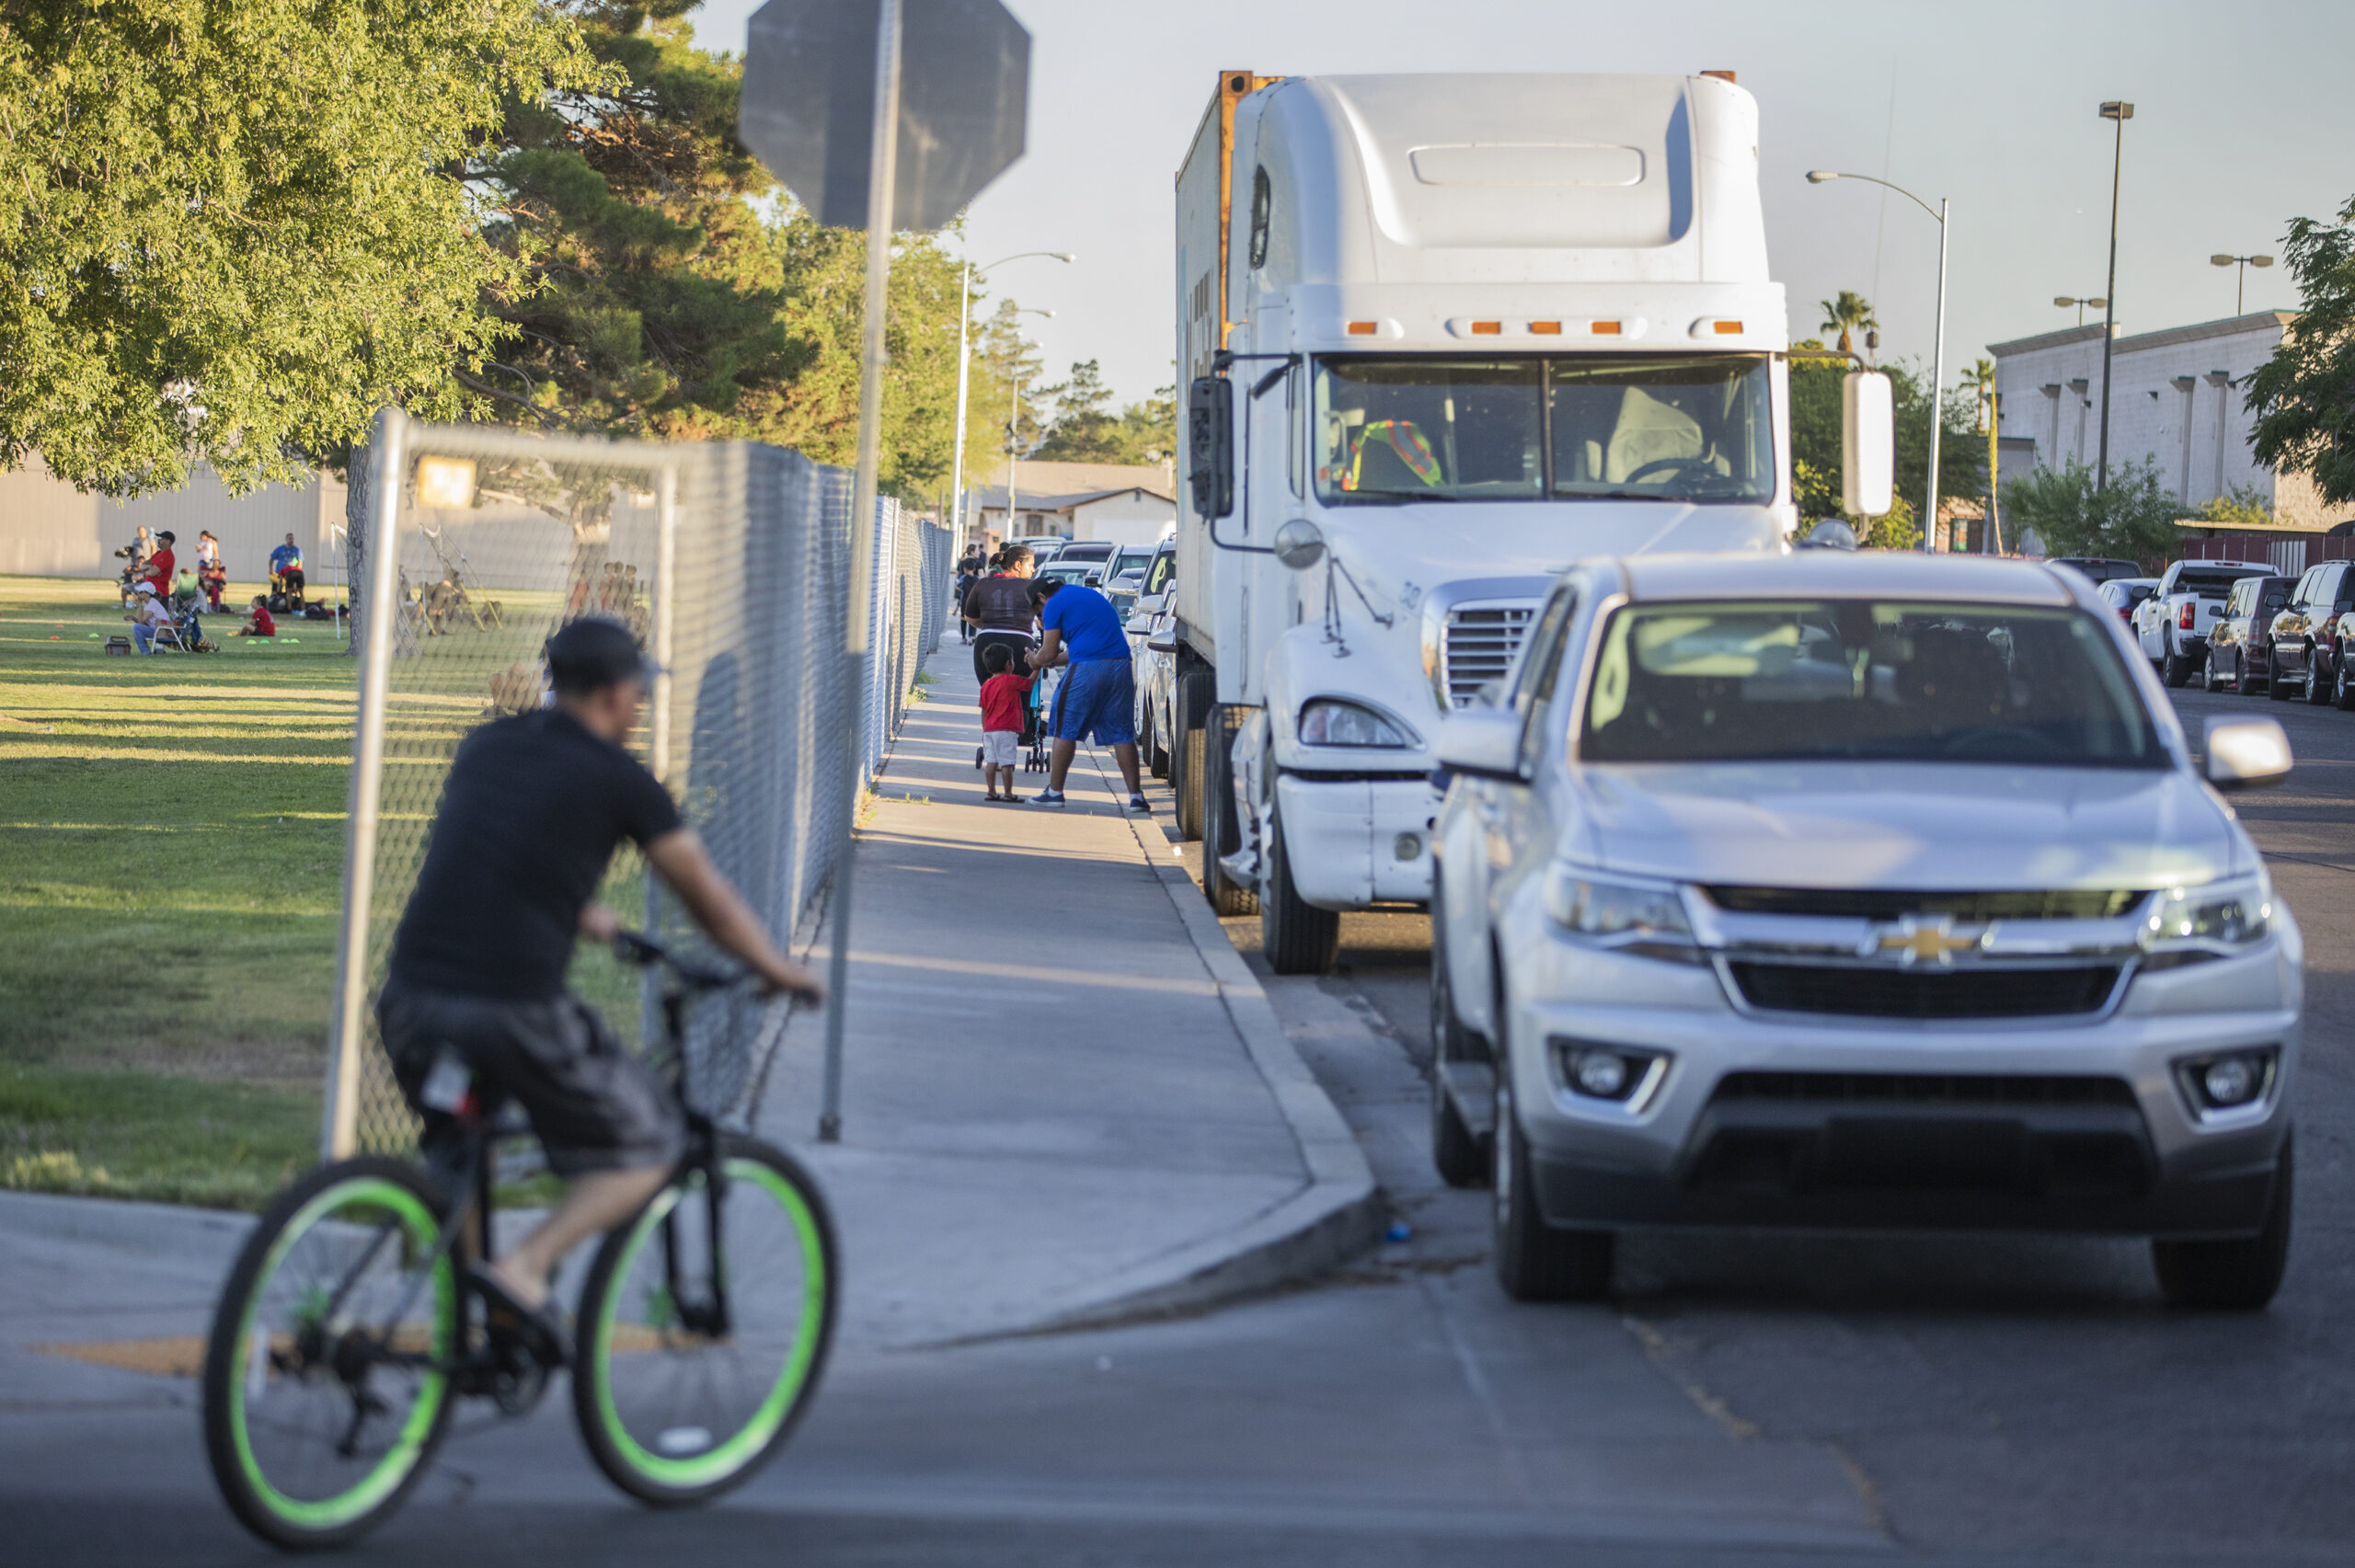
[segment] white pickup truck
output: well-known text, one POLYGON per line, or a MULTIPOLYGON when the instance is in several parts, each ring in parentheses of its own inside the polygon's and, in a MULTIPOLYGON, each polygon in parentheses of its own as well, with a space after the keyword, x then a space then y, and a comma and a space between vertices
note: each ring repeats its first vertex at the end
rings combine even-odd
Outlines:
POLYGON ((2156 590, 2133 612, 2132 623, 2142 654, 2151 660, 2166 687, 2182 687, 2204 658, 2211 628, 2221 614, 2234 582, 2247 576, 2270 574, 2274 569, 2269 564, 2218 560, 2181 560, 2167 566, 2156 590))

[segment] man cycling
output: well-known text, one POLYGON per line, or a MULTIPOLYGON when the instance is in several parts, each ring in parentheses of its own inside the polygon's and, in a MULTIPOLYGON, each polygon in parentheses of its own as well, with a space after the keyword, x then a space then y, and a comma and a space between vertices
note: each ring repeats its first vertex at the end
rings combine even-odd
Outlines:
POLYGON ((420 876, 397 930, 377 1019, 402 1092, 423 1116, 429 1159, 458 1139, 453 1111, 468 1073, 482 1101, 521 1103, 567 1190, 555 1210, 517 1246, 473 1271, 474 1283, 492 1307, 518 1319, 534 1351, 551 1363, 563 1360, 561 1326, 547 1306, 551 1272, 577 1242, 628 1220, 661 1188, 684 1150, 684 1130, 675 1105, 598 1014, 563 987, 576 935, 610 943, 620 924, 612 910, 591 901, 618 842, 629 838, 714 942, 749 965, 764 990, 821 999, 819 980, 775 950, 754 913, 714 865, 665 789, 621 744, 636 723, 650 673, 633 637, 618 622, 591 617, 564 625, 545 647, 555 704, 481 726, 460 745, 448 776, 420 876))

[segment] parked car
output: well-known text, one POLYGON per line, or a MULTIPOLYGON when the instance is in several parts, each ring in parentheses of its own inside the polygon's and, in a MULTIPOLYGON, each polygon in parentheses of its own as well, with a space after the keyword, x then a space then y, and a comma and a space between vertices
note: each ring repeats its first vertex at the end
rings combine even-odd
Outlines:
POLYGON ((2223 611, 2211 628, 2202 682, 2210 692, 2226 688, 2246 694, 2269 683, 2271 677, 2272 624, 2276 615, 2287 601, 2294 580, 2287 577, 2268 575, 2240 578, 2232 585, 2223 611))
POLYGON ((2233 583, 2245 576, 2273 575, 2269 565, 2246 562, 2185 560, 2169 564, 2156 591, 2132 612, 2140 647, 2168 687, 2180 687, 2204 662, 2210 632, 2233 583))
POLYGON ((2164 1295, 2178 1305, 2255 1310, 2273 1296, 2287 1259, 2303 939, 2220 791, 2277 782, 2291 767, 2281 726, 2262 716, 2211 719, 2200 767, 2172 708, 2085 579, 2036 563, 1821 552, 1783 557, 1664 555, 1585 563, 1557 581, 1496 701, 1460 711, 1442 727, 1432 918, 1433 1159, 1451 1183, 1494 1182, 1494 1267, 1518 1298, 1597 1297, 1608 1289, 1617 1231, 1662 1227, 2027 1230, 2148 1236, 2164 1295))
POLYGON ((2112 607, 2122 623, 2131 628, 2133 610, 2156 590, 2159 578, 2143 577, 2109 578, 2097 584, 2097 595, 2104 603, 2112 607))
POLYGON ((2053 557, 2049 560, 2049 565, 2071 567, 2097 584, 2118 579, 2142 578, 2145 573, 2140 563, 2117 558, 2080 557, 2053 557))
POLYGON ((2279 701, 2299 694, 2309 704, 2319 704, 2332 700, 2340 643, 2337 633, 2339 617, 2355 609, 2355 562, 2329 561, 2310 567, 2301 576, 2271 624, 2273 678, 2268 694, 2279 701))
POLYGON ((1043 565, 1053 557, 1069 542, 1059 535, 1027 537, 1010 542, 1029 548, 1037 564, 1043 565))
POLYGON ((1054 578, 1068 583, 1079 583, 1091 588, 1100 588, 1102 584, 1103 565, 1101 561, 1082 559, 1068 560, 1059 557, 1038 567, 1033 576, 1040 578, 1054 578))
POLYGON ((1141 761, 1155 777, 1168 777, 1171 744, 1176 735, 1175 549, 1172 544, 1163 543, 1149 560, 1126 626, 1132 651, 1136 703, 1134 720, 1141 761))
POLYGON ((1052 558, 1058 563, 1085 561, 1100 567, 1107 567, 1116 553, 1117 546, 1110 541, 1091 540, 1065 542, 1052 558))

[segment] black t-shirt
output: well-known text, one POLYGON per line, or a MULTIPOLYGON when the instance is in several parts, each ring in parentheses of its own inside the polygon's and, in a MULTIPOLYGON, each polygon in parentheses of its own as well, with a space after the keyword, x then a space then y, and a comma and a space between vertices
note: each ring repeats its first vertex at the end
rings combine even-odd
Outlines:
POLYGON ((503 1000, 543 1001, 561 993, 581 913, 624 837, 643 846, 683 825, 677 807, 662 785, 624 749, 597 737, 560 709, 543 709, 489 723, 465 738, 454 760, 418 883, 394 939, 390 978, 423 989, 503 1000))
POLYGON ((1034 618, 1029 579, 995 574, 974 584, 967 595, 963 606, 964 612, 980 623, 981 630, 1029 633, 1034 618))

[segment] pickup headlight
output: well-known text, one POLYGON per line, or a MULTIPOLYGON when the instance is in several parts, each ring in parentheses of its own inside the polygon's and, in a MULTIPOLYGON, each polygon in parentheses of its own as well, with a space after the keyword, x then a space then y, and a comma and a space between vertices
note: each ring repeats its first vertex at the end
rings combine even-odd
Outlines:
POLYGON ((1673 884, 1611 876, 1566 863, 1557 863, 1549 870, 1542 891, 1545 910, 1554 922, 1578 938, 1639 956, 1691 963, 1705 962, 1686 916, 1679 889, 1673 884))
POLYGON ((2170 888, 2154 895, 2141 939, 2149 955, 2144 967, 2171 967, 2238 953, 2262 941, 2269 933, 2273 906, 2269 877, 2261 871, 2251 876, 2227 879, 2198 887, 2170 888))
POLYGON ((1324 698, 1312 701, 1303 707, 1298 721, 1298 738, 1302 745, 1345 748, 1410 749, 1417 743, 1396 723, 1367 706, 1337 699, 1324 698))

